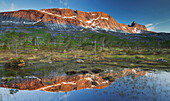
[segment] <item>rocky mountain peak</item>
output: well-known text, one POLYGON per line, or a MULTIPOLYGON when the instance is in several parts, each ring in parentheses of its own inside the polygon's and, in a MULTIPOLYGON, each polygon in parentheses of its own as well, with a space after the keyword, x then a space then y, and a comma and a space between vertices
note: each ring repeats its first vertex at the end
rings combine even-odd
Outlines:
POLYGON ((135 21, 129 26, 128 26, 125 24, 120 24, 111 16, 110 15, 103 12, 85 12, 77 10, 76 11, 71 9, 65 8, 47 8, 49 9, 33 10, 23 10, 8 12, 0 12, 0 25, 4 25, 2 24, 9 25, 33 25, 41 21, 51 30, 81 30, 85 28, 88 28, 94 30, 101 30, 112 31, 116 32, 117 31, 121 31, 131 33, 136 33, 142 31, 147 31, 146 27, 142 25, 137 24, 135 21))
POLYGON ((135 26, 137 24, 136 21, 133 21, 131 25, 131 27, 135 26))

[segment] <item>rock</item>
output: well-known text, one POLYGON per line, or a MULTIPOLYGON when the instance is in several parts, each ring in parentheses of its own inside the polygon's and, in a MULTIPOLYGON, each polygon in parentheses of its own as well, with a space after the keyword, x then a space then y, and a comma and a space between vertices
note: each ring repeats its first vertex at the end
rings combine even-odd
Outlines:
POLYGON ((146 26, 141 25, 137 24, 134 20, 133 23, 129 26, 132 27, 145 31, 147 31, 147 30, 146 26))
POLYGON ((107 62, 113 62, 111 60, 107 60, 107 62))
POLYGON ((166 60, 162 59, 158 59, 158 61, 163 62, 169 62, 166 60))
POLYGON ((98 62, 93 62, 91 63, 96 64, 98 62))
POLYGON ((38 49, 33 49, 36 51, 38 51, 38 49))
POLYGON ((78 59, 76 60, 74 60, 74 62, 79 63, 84 63, 84 60, 78 59))
POLYGON ((87 66, 82 66, 79 68, 87 68, 87 66))
POLYGON ((51 64, 52 64, 52 61, 48 62, 51 64))

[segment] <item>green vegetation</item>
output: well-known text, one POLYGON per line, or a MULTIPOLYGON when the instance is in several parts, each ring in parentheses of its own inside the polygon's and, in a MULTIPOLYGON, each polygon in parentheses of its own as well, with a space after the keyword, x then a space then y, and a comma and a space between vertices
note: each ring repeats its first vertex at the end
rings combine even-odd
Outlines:
POLYGON ((26 62, 26 59, 19 57, 16 58, 9 60, 10 61, 6 63, 5 66, 7 68, 15 68, 13 69, 24 67, 26 62))
POLYGON ((95 73, 99 73, 105 71, 99 68, 95 68, 91 70, 93 71, 91 72, 95 73))
MULTIPOLYGON (((158 41, 160 38, 150 37, 141 38, 141 39, 137 41, 131 41, 127 39, 122 39, 111 34, 95 33, 90 33, 70 34, 62 33, 64 34, 59 33, 54 35, 46 32, 49 30, 43 29, 38 29, 28 28, 27 30, 33 32, 31 33, 18 32, 12 31, 13 32, 7 31, 6 33, 0 34, 0 63, 4 64, 7 63, 11 63, 6 67, 13 67, 17 68, 20 61, 19 58, 23 57, 27 60, 29 60, 29 62, 22 72, 18 71, 14 72, 10 71, 3 73, 3 75, 16 75, 16 73, 20 73, 23 75, 32 75, 32 72, 37 71, 41 71, 37 75, 43 76, 43 73, 47 74, 51 72, 59 69, 59 72, 63 72, 69 75, 77 74, 82 73, 80 74, 93 73, 99 73, 108 70, 109 68, 113 69, 119 67, 132 68, 136 68, 140 67, 145 68, 169 68, 170 64, 170 51, 169 47, 170 41, 164 40, 158 41), (77 64, 73 61, 77 59, 81 59, 85 62, 77 64), (158 59, 163 59, 169 62, 158 61, 158 59)), ((0 66, 0 72, 5 71, 1 68, 4 66, 0 66)))

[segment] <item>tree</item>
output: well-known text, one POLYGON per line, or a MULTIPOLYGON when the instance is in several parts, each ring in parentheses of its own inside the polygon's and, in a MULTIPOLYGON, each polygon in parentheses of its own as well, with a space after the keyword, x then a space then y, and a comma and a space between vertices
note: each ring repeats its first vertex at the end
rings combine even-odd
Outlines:
POLYGON ((21 45, 22 44, 26 41, 26 39, 28 36, 28 34, 23 32, 19 32, 18 34, 21 45))
POLYGON ((61 34, 59 35, 58 36, 56 41, 57 43, 58 48, 59 47, 63 44, 64 38, 61 34))
POLYGON ((96 44, 97 36, 98 38, 97 34, 93 34, 92 37, 94 40, 94 52, 96 58, 97 45, 96 44))
POLYGON ((18 33, 14 31, 9 33, 8 34, 9 41, 12 43, 13 48, 15 48, 15 54, 17 58, 18 56, 17 50, 19 43, 20 45, 20 40, 19 33, 18 33))
POLYGON ((28 39, 24 42, 23 47, 24 45, 24 49, 30 45, 34 44, 29 40, 28 39))
POLYGON ((39 49, 38 40, 37 36, 34 36, 32 39, 32 44, 35 46, 37 46, 37 44, 39 49))
POLYGON ((73 53, 74 48, 76 45, 75 40, 73 39, 71 39, 68 45, 68 48, 71 48, 71 52, 73 53))
POLYGON ((70 44, 71 36, 69 35, 67 35, 64 39, 63 43, 66 49, 67 47, 68 49, 69 42, 70 44))
POLYGON ((52 37, 50 33, 46 33, 45 36, 46 46, 47 44, 48 50, 50 45, 50 44, 53 38, 52 37))
POLYGON ((9 50, 11 47, 12 41, 11 40, 10 33, 12 32, 8 31, 1 36, 1 40, 0 41, 1 41, 3 45, 7 46, 9 50))

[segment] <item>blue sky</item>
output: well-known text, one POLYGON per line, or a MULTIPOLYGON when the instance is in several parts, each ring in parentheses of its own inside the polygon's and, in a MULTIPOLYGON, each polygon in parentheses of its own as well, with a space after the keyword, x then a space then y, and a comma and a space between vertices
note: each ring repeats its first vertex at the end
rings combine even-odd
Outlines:
POLYGON ((0 11, 7 11, 23 9, 35 9, 54 8, 69 8, 74 10, 89 11, 102 11, 110 15, 116 20, 120 23, 131 24, 131 22, 135 21, 140 24, 145 25, 147 26, 148 30, 160 32, 170 32, 170 0, 0 0, 0 11))

